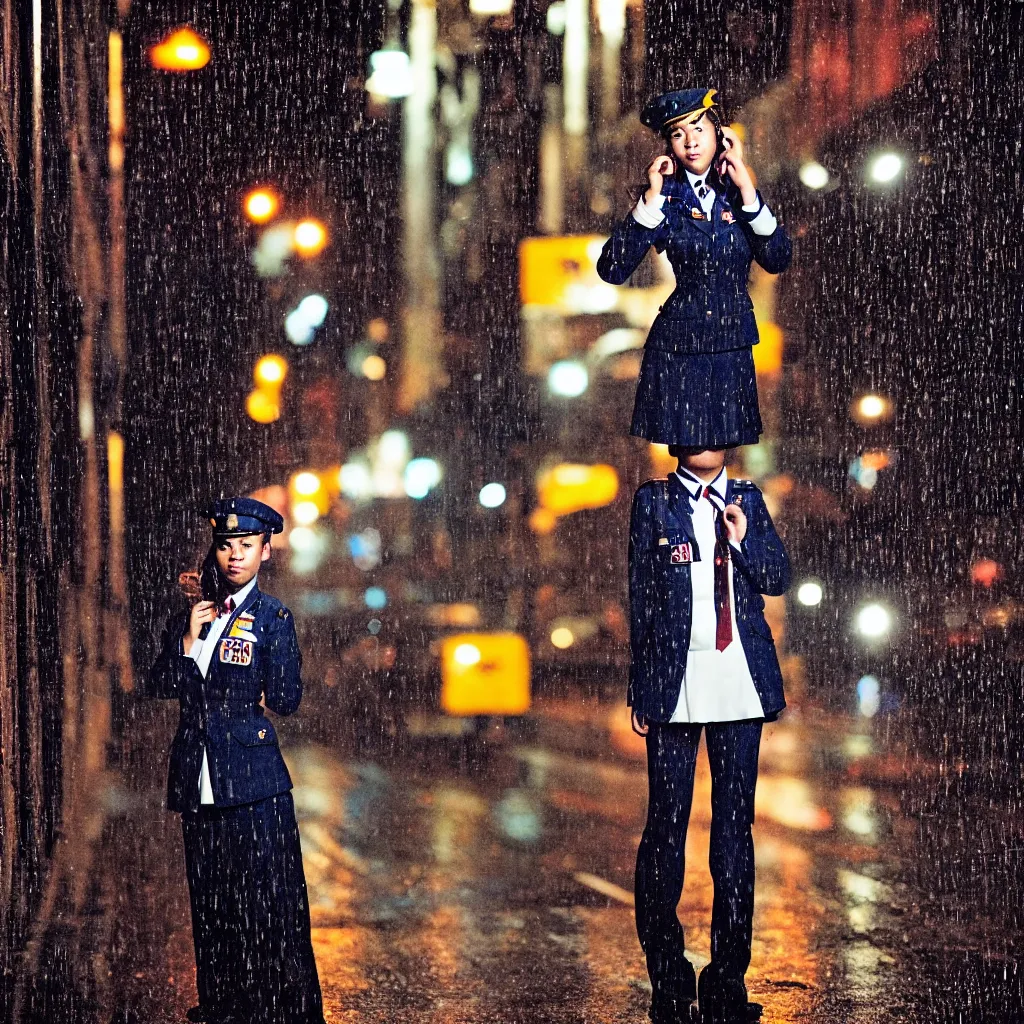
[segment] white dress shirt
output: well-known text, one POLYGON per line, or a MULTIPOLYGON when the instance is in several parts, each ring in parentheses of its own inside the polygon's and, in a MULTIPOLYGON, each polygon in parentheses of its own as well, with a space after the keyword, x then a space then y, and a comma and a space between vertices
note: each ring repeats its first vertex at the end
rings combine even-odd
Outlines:
MULTIPOLYGON (((641 226, 654 229, 659 226, 664 219, 663 207, 666 199, 663 193, 656 196, 648 204, 642 194, 632 214, 634 218, 641 226)), ((756 235, 769 236, 774 232, 778 222, 766 204, 759 200, 752 204, 742 206, 743 212, 756 215, 749 223, 752 230, 756 235)), ((710 219, 716 196, 715 191, 709 186, 703 199, 699 199, 700 185, 706 185, 707 172, 699 176, 685 170, 686 176, 698 197, 705 215, 710 219)))
MULTIPOLYGON (((222 606, 217 618, 212 622, 205 640, 197 641, 193 644, 189 654, 194 660, 205 679, 208 675, 213 653, 231 616, 222 606)), ((210 777, 206 750, 204 746, 199 782, 201 804, 215 804, 210 777)), ((241 605, 256 584, 256 576, 250 582, 230 596, 236 609, 241 605)))
POLYGON ((700 494, 707 485, 721 496, 691 501, 692 524, 701 560, 690 564, 692 595, 691 633, 685 675, 675 710, 669 721, 676 723, 699 723, 732 721, 764 717, 763 708, 752 679, 746 656, 739 638, 733 582, 733 561, 729 562, 730 611, 732 618, 732 641, 722 652, 716 649, 717 623, 714 588, 714 554, 716 539, 715 508, 720 515, 725 506, 727 475, 724 470, 709 485, 682 469, 676 474, 690 495, 700 494))

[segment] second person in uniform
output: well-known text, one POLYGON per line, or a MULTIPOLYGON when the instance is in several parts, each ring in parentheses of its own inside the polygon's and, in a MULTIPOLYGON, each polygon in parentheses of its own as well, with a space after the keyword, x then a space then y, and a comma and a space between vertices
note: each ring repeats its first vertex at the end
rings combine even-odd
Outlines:
POLYGON ((247 497, 216 501, 209 512, 214 541, 206 561, 207 597, 168 621, 161 652, 149 675, 150 694, 179 700, 181 720, 170 751, 168 808, 181 813, 195 952, 199 1003, 188 1012, 188 1021, 225 1024, 323 1024, 321 993, 311 941, 308 900, 289 774, 264 707, 281 716, 295 713, 302 697, 301 658, 291 613, 277 600, 259 590, 256 573, 271 554, 270 536, 283 530, 283 518, 269 506, 247 497))

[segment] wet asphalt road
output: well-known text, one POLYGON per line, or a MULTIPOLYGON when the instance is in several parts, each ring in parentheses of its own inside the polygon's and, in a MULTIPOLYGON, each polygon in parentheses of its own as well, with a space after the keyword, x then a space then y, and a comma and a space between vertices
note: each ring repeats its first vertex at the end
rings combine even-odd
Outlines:
MULTIPOLYGON (((634 928, 631 891, 634 859, 645 816, 646 786, 643 750, 615 693, 605 701, 568 689, 539 698, 530 718, 513 729, 492 728, 471 744, 449 737, 412 737, 387 749, 355 742, 374 730, 340 717, 327 692, 311 693, 298 718, 280 731, 294 780, 314 929, 313 933, 328 1021, 356 1024, 474 1024, 484 1022, 575 1024, 641 1024, 650 992, 634 928)), ((984 835, 1004 852, 1019 828, 996 808, 922 813, 920 794, 943 786, 941 770, 886 750, 868 722, 824 715, 806 704, 764 730, 755 830, 757 886, 753 959, 747 986, 769 1022, 1024 1021, 1014 915, 1000 917, 999 908, 1019 895, 1003 871, 1001 892, 979 896, 955 851, 984 835)), ((150 740, 122 752, 120 770, 101 773, 76 798, 36 937, 26 956, 13 1017, 19 1021, 178 1022, 194 1000, 194 971, 178 820, 162 809, 162 771, 173 715, 165 708, 147 708, 135 725, 150 740)), ((702 754, 687 850, 688 875, 681 907, 691 959, 700 967, 708 958, 712 891, 707 865, 710 784, 702 754)))

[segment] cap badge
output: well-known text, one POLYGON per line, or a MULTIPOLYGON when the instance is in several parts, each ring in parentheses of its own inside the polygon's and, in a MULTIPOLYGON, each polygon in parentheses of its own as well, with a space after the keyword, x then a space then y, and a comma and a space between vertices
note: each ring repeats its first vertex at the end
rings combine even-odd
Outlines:
POLYGON ((225 525, 228 530, 235 530, 238 528, 239 524, 238 516, 233 513, 226 516, 225 525))

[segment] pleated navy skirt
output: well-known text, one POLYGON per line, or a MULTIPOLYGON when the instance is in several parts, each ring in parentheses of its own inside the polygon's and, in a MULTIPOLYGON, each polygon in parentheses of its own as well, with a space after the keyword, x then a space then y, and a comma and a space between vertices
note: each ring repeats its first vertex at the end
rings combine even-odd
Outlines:
POLYGON ((186 866, 190 893, 199 1005, 213 1017, 231 1014, 252 1024, 323 1024, 322 998, 311 941, 309 908, 297 825, 290 791, 254 803, 229 807, 205 807, 182 814, 186 866))
POLYGON ((653 442, 704 448, 756 444, 762 429, 752 351, 750 347, 712 354, 681 354, 651 347, 649 343, 645 349, 638 381, 630 433, 653 442))

